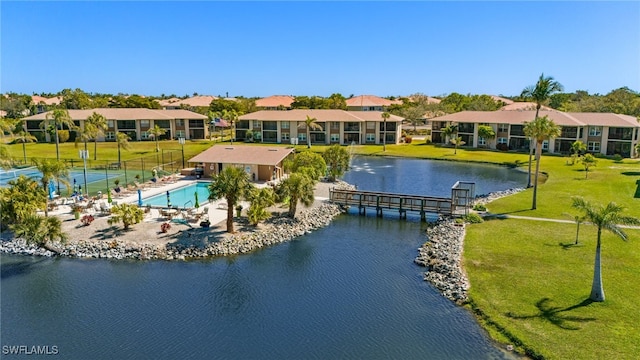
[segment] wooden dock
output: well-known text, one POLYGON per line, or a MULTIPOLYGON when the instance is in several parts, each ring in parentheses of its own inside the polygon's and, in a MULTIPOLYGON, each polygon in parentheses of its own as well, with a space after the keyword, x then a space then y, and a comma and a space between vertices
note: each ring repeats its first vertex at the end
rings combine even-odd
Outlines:
POLYGON ((401 219, 405 218, 408 211, 420 213, 421 220, 425 221, 427 212, 447 216, 462 216, 467 215, 473 200, 473 183, 462 183, 472 185, 459 187, 460 181, 452 188, 452 198, 390 193, 371 191, 336 189, 330 189, 330 202, 346 207, 353 206, 358 206, 359 214, 366 215, 366 208, 375 208, 377 216, 382 217, 383 210, 397 210, 401 219))

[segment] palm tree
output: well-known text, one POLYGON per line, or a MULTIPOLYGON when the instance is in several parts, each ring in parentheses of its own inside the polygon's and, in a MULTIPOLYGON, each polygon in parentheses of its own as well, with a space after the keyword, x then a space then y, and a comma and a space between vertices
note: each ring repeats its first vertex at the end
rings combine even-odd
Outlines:
POLYGON ((233 215, 233 211, 239 201, 249 196, 253 187, 248 175, 242 168, 231 166, 225 168, 218 174, 214 176, 211 183, 208 188, 209 190, 209 200, 217 200, 221 198, 225 198, 227 203, 227 218, 226 220, 227 232, 234 233, 233 215))
POLYGON ((583 164, 585 171, 585 179, 587 179, 590 166, 591 167, 596 166, 597 162, 597 159, 591 154, 586 154, 583 158, 582 156, 581 163, 583 164))
MULTIPOLYGON (((563 91, 563 86, 551 77, 544 77, 543 72, 535 86, 529 86, 524 89, 521 94, 522 98, 533 100, 536 104, 536 111, 534 121, 538 118, 540 108, 550 97, 552 94, 563 91)), ((528 177, 528 183, 527 187, 531 187, 531 169, 533 149, 530 143, 528 177)), ((531 142, 534 139, 530 139, 531 142)))
POLYGON ((450 140, 450 141, 453 145, 454 143, 454 155, 456 155, 458 146, 466 145, 465 144, 465 142, 464 142, 462 137, 458 136, 457 136, 450 140))
POLYGON ((597 227, 597 241, 593 280, 590 299, 597 302, 601 302, 605 300, 601 271, 601 236, 602 230, 607 230, 623 240, 626 241, 628 237, 619 225, 640 225, 640 219, 621 215, 623 208, 612 201, 606 206, 592 204, 580 197, 574 197, 572 206, 584 212, 586 220, 597 227))
MULTIPOLYGON (((322 126, 319 125, 316 118, 311 118, 311 117, 307 115, 305 122, 304 120, 304 125, 306 128, 307 143, 307 147, 310 148, 311 146, 311 142, 310 133, 311 129, 316 130, 322 130, 322 126)), ((303 126, 302 123, 301 126, 303 126)))
POLYGON ((230 127, 231 133, 231 137, 230 142, 231 140, 231 145, 233 145, 233 141, 235 137, 235 124, 239 118, 239 114, 235 111, 237 110, 231 109, 233 110, 223 110, 222 113, 222 119, 228 121, 230 127))
POLYGON ((264 187, 266 188, 256 189, 250 193, 249 198, 251 202, 247 214, 249 220, 252 225, 257 226, 259 222, 267 219, 271 216, 268 210, 267 212, 267 208, 275 204, 275 194, 272 188, 268 187, 264 187))
POLYGON ((454 141, 458 139, 457 133, 458 135, 458 126, 454 124, 452 124, 442 129, 442 133, 445 137, 445 139, 450 137, 454 138, 449 141, 455 146, 454 153, 455 155, 457 152, 458 141, 454 141))
POLYGON ((154 137, 156 145, 156 152, 160 152, 158 140, 159 142, 159 137, 165 134, 166 130, 162 128, 161 128, 157 125, 154 126, 154 127, 148 130, 148 133, 154 137))
POLYGON ((578 139, 577 141, 573 142, 571 146, 571 158, 572 160, 571 165, 573 165, 574 164, 576 159, 587 149, 587 145, 578 139))
POLYGON ((0 118, 0 138, 4 138, 5 137, 5 133, 13 134, 15 126, 15 120, 11 119, 4 118, 0 118))
POLYGON ((383 120, 383 127, 382 131, 383 143, 383 152, 386 151, 386 121, 390 118, 391 114, 388 112, 383 112, 381 115, 381 116, 383 120))
POLYGON ((50 241, 57 240, 64 243, 68 237, 62 230, 61 221, 58 217, 45 217, 32 213, 23 218, 21 222, 10 225, 10 229, 14 232, 15 237, 22 238, 28 243, 33 243, 40 247, 42 247, 55 253, 60 252, 49 244, 50 241))
POLYGON ((28 143, 37 142, 37 138, 29 133, 29 132, 22 130, 13 136, 16 142, 18 142, 22 143, 23 155, 23 159, 25 163, 27 162, 26 151, 26 145, 24 144, 28 143))
POLYGON ((490 126, 486 125, 480 125, 478 128, 478 136, 486 140, 495 138, 496 134, 494 129, 490 126))
POLYGON ((121 222, 123 223, 124 230, 128 230, 130 226, 141 222, 144 218, 144 211, 140 208, 134 204, 123 203, 123 204, 114 205, 111 209, 111 216, 108 220, 109 225, 121 222))
POLYGON ((106 117, 100 114, 94 112, 85 120, 85 129, 88 125, 93 132, 94 148, 94 160, 97 160, 97 144, 99 136, 103 136, 108 128, 108 123, 106 117))
POLYGON ((46 207, 46 200, 47 196, 45 192, 36 181, 31 178, 22 175, 15 179, 11 180, 7 183, 9 187, 0 188, 0 228, 6 225, 21 222, 23 218, 30 214, 34 214, 40 209, 46 207))
MULTIPOLYGON (((34 163, 36 167, 42 175, 40 180, 45 193, 49 193, 49 184, 51 181, 62 182, 69 190, 70 186, 68 179, 69 177, 69 171, 66 164, 58 160, 46 158, 41 159, 34 159, 34 163)), ((48 217, 48 200, 45 209, 45 217, 48 217)))
POLYGON ((118 167, 122 166, 121 165, 121 148, 125 150, 127 150, 130 148, 129 139, 128 135, 124 133, 120 132, 117 132, 116 136, 116 140, 118 147, 118 167))
POLYGON ((45 117, 45 120, 40 123, 40 128, 44 130, 51 131, 55 139, 56 151, 56 159, 60 161, 59 142, 59 130, 64 128, 66 126, 71 130, 75 130, 76 126, 69 114, 68 110, 64 109, 56 109, 51 112, 47 113, 45 117))
POLYGON ((292 173, 289 177, 282 181, 278 189, 280 198, 289 198, 289 210, 288 214, 291 218, 295 218, 298 201, 299 201, 306 206, 310 206, 314 201, 314 181, 308 176, 303 173, 292 173))
POLYGON ((525 134, 536 141, 536 152, 535 154, 536 164, 533 195, 532 210, 536 210, 537 206, 536 202, 537 196, 538 179, 541 155, 542 153, 542 147, 544 140, 560 136, 562 130, 556 124, 545 115, 543 118, 537 118, 532 122, 525 122, 524 131, 525 134))

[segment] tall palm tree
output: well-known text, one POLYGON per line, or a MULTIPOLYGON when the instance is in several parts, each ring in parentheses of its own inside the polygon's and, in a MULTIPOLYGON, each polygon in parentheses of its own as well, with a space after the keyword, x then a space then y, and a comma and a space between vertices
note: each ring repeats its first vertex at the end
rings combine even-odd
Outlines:
POLYGON ((76 126, 73 120, 69 114, 68 110, 64 109, 56 109, 51 112, 47 113, 44 121, 40 123, 40 128, 52 132, 55 140, 56 150, 56 159, 60 161, 59 142, 59 130, 64 129, 65 125, 69 130, 75 130, 76 126))
POLYGON ((386 150, 386 121, 390 118, 391 114, 388 112, 383 112, 381 115, 381 116, 383 120, 383 127, 382 131, 383 143, 383 152, 387 151, 386 150))
POLYGON ((451 138, 450 141, 455 146, 454 150, 454 154, 457 154, 458 140, 457 142, 458 136, 457 137, 458 131, 458 127, 456 124, 452 124, 442 129, 442 135, 443 135, 447 138, 451 138))
POLYGON ((229 110, 223 110, 221 116, 222 114, 222 119, 226 120, 229 124, 231 132, 230 137, 231 135, 231 146, 235 137, 235 125, 239 117, 239 115, 237 111, 233 109, 229 110))
POLYGON ((308 114, 304 122, 304 125, 302 124, 299 126, 305 126, 306 130, 307 144, 307 148, 311 148, 311 143, 310 132, 312 129, 315 130, 322 130, 322 126, 317 123, 317 119, 315 118, 311 118, 308 114))
POLYGON ((156 144, 156 152, 160 152, 158 140, 159 142, 159 137, 165 134, 166 130, 162 128, 161 129, 158 125, 154 125, 154 127, 148 130, 148 133, 153 136, 156 144))
POLYGON ((108 128, 108 123, 106 117, 98 113, 94 112, 85 120, 85 127, 89 126, 93 132, 94 148, 94 160, 97 160, 97 144, 99 136, 103 136, 108 128))
POLYGON ((289 198, 289 210, 288 214, 291 218, 295 218, 295 213, 296 215, 298 200, 305 206, 310 206, 314 201, 314 181, 307 175, 303 173, 296 173, 294 172, 287 178, 281 182, 278 190, 280 198, 289 198))
POLYGON ((120 132, 116 132, 116 140, 118 148, 118 167, 122 166, 121 165, 121 149, 127 150, 130 148, 129 139, 128 135, 124 133, 120 132))
POLYGON ((22 143, 23 155, 23 159, 25 164, 27 162, 26 151, 26 145, 24 144, 28 143, 37 142, 37 138, 28 132, 24 130, 21 130, 21 131, 14 135, 14 140, 18 142, 22 143))
MULTIPOLYGON (((552 94, 563 91, 563 86, 551 77, 544 77, 543 72, 535 86, 529 86, 524 89, 521 94, 521 97, 525 99, 530 99, 536 103, 536 111, 534 120, 538 118, 541 106, 549 99, 552 94)), ((530 143, 528 177, 528 183, 527 187, 531 187, 531 169, 533 149, 531 145, 532 140, 530 137, 530 143)))
POLYGON ((536 141, 536 149, 535 156, 536 162, 535 177, 533 186, 534 188, 533 195, 532 210, 537 209, 537 194, 539 170, 542 151, 542 147, 544 140, 554 138, 560 136, 561 132, 561 128, 557 125, 545 115, 543 118, 536 118, 536 120, 532 122, 525 122, 524 131, 525 135, 536 141))
POLYGON ((584 212, 586 220, 597 227, 597 240, 593 279, 590 299, 597 302, 601 302, 605 300, 601 271, 601 236, 602 230, 607 230, 615 235, 625 241, 629 238, 619 225, 640 225, 640 219, 621 215, 623 207, 611 202, 606 206, 598 205, 593 204, 579 197, 574 197, 572 206, 584 212))
POLYGON ((227 204, 227 218, 226 220, 227 232, 234 233, 233 215, 233 211, 239 201, 249 196, 253 187, 248 175, 242 168, 230 166, 225 168, 218 174, 214 176, 211 183, 208 188, 209 190, 209 200, 217 200, 225 197, 227 204))
POLYGON ((33 243, 40 247, 42 247, 55 253, 59 252, 57 249, 50 245, 50 241, 57 240, 64 243, 68 238, 66 234, 62 231, 61 220, 57 217, 45 217, 33 213, 28 215, 21 221, 10 226, 10 228, 14 233, 17 238, 22 238, 28 243, 33 243))
MULTIPOLYGON (((67 165, 61 161, 47 158, 33 160, 36 167, 42 175, 40 180, 43 188, 47 194, 49 191, 49 184, 51 181, 55 181, 59 183, 63 183, 69 190, 70 186, 68 179, 69 177, 69 171, 67 165)), ((48 200, 45 209, 45 217, 48 217, 48 200)))

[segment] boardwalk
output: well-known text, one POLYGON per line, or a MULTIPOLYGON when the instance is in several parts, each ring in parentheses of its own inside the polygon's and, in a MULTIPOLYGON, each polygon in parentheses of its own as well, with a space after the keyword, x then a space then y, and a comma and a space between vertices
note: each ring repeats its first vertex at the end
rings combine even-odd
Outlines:
POLYGON ((461 183, 456 183, 452 189, 452 197, 449 198, 390 193, 371 191, 336 189, 330 189, 330 201, 341 206, 357 206, 360 214, 366 214, 366 208, 375 208, 377 216, 382 217, 383 210, 398 210, 400 218, 406 218, 407 211, 418 212, 422 220, 426 220, 426 213, 432 213, 447 216, 462 216, 467 215, 474 196, 472 183, 464 183, 460 186, 461 183), (471 186, 463 186, 466 184, 471 184, 471 186))

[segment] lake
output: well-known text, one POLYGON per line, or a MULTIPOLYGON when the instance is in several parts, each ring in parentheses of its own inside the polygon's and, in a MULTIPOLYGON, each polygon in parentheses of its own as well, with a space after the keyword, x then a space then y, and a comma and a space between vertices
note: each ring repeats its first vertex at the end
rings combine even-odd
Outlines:
MULTIPOLYGON (((55 346, 63 359, 173 359, 177 358, 228 359, 426 359, 502 359, 512 357, 494 346, 469 313, 443 297, 422 278, 423 269, 413 263, 418 248, 425 240, 423 224, 411 217, 407 221, 391 216, 380 218, 347 214, 339 217, 329 226, 290 242, 235 257, 185 262, 84 260, 61 258, 55 259, 2 255, 1 289, 2 311, 1 323, 3 358, 8 358, 5 346, 55 346)), ((345 179, 363 189, 447 196, 456 180, 475 181, 477 193, 523 187, 526 175, 510 169, 489 166, 419 160, 357 157, 345 179)))

